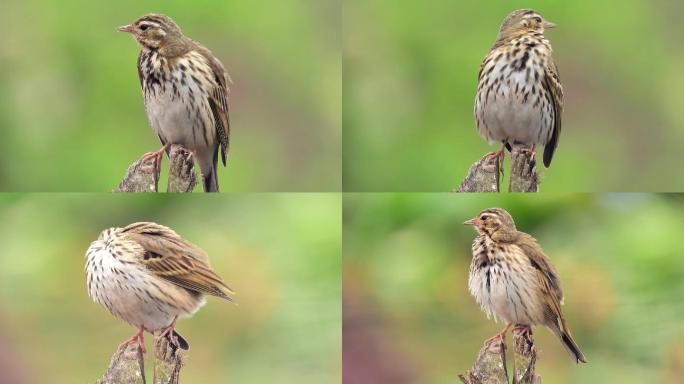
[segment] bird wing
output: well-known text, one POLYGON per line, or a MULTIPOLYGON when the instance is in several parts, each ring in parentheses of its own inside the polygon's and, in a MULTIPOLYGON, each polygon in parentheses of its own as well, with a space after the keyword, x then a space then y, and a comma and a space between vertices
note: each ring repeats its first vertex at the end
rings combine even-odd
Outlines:
POLYGON ((553 115, 552 123, 553 123, 551 138, 545 146, 543 160, 546 167, 550 165, 552 159, 555 151, 558 145, 561 129, 561 125, 563 105, 563 93, 557 68, 554 60, 550 56, 549 63, 546 67, 545 75, 543 81, 543 86, 546 92, 551 96, 550 99, 553 115))
POLYGON ((138 57, 137 64, 137 70, 141 88, 143 88, 143 76, 141 66, 142 59, 143 55, 143 51, 141 50, 138 57))
POLYGON ((480 80, 481 80, 484 68, 486 67, 495 56, 496 55, 492 55, 492 51, 496 48, 494 46, 488 53, 481 63, 478 73, 478 84, 480 80))
POLYGON ((202 293, 217 296, 232 301, 228 294, 235 292, 213 271, 208 263, 208 257, 204 251, 195 245, 183 239, 174 231, 167 227, 152 223, 143 222, 131 224, 122 230, 127 237, 141 246, 144 250, 141 261, 151 273, 184 288, 202 293))
POLYGON ((230 125, 227 99, 229 91, 228 83, 230 82, 230 78, 224 68, 223 64, 212 54, 210 50, 196 42, 197 50, 207 61, 212 71, 215 83, 213 88, 209 93, 209 97, 208 101, 212 111, 221 149, 222 162, 225 167, 227 155, 229 145, 230 125))
POLYGON ((540 285, 545 292, 550 293, 549 297, 553 297, 555 302, 559 304, 563 304, 563 294, 560 280, 557 271, 536 241, 533 237, 525 233, 519 232, 519 238, 518 245, 529 259, 532 265, 537 272, 540 281, 540 285))

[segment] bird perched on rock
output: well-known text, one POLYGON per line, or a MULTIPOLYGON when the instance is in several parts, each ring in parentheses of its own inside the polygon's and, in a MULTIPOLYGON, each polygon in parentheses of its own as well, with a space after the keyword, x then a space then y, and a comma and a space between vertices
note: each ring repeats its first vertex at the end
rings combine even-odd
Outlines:
POLYGON ((119 27, 118 31, 130 33, 141 46, 137 67, 146 110, 151 125, 163 144, 162 150, 149 153, 145 157, 156 157, 158 167, 164 152, 171 144, 178 144, 190 150, 197 159, 202 173, 204 190, 210 192, 218 192, 217 165, 219 151, 225 167, 229 143, 228 84, 230 80, 221 62, 206 48, 199 43, 183 35, 180 28, 170 17, 160 14, 147 14, 129 25, 119 27))
POLYGON ((188 349, 188 344, 175 330, 176 318, 193 315, 205 302, 205 295, 212 295, 233 302, 229 294, 234 293, 210 267, 207 254, 197 246, 182 238, 170 228, 152 222, 137 222, 122 228, 110 228, 103 231, 87 250, 85 271, 89 296, 97 303, 105 307, 115 316, 139 329, 138 333, 124 344, 138 342, 142 350, 146 351, 142 332, 161 332, 160 337, 166 336, 182 349, 188 349))
POLYGON ((529 328, 534 325, 543 325, 550 329, 560 340, 575 361, 586 363, 586 359, 573 339, 562 315, 563 292, 557 272, 534 238, 528 234, 518 231, 510 214, 501 208, 493 208, 484 210, 474 218, 463 223, 473 226, 479 234, 472 244, 472 259, 469 272, 469 290, 483 310, 489 315, 508 324, 501 332, 488 340, 505 339, 506 332, 513 325, 529 328))
POLYGON ((496 41, 486 56, 480 67, 474 111, 478 132, 489 142, 502 142, 502 149, 493 154, 503 157, 505 148, 511 149, 515 144, 533 148, 538 144, 545 145, 543 160, 545 166, 549 167, 558 144, 561 127, 561 120, 563 108, 563 92, 557 68, 553 58, 551 45, 543 34, 547 29, 554 28, 555 24, 548 22, 538 13, 529 9, 521 9, 513 12, 506 17, 501 27, 496 41))

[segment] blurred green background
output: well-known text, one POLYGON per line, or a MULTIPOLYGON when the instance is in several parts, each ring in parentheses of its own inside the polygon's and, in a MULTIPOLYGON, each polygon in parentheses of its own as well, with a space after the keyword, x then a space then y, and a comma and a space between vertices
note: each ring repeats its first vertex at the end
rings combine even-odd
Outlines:
POLYGON ((448 191, 457 186, 475 161, 498 146, 489 146, 476 132, 473 108, 479 65, 495 40, 502 21, 511 10, 533 7, 559 26, 546 34, 553 46, 565 93, 565 110, 559 147, 550 169, 543 173, 542 191, 684 191, 684 172, 673 172, 684 151, 684 71, 684 28, 680 18, 684 11, 684 2, 667 0, 636 0, 614 1, 522 1, 436 0, 428 2, 416 0, 345 0, 343 12, 343 61, 344 187, 346 191, 448 191))
POLYGON ((470 368, 484 340, 492 336, 504 326, 486 318, 466 288, 475 230, 462 224, 483 209, 497 206, 507 209, 513 216, 519 229, 535 236, 558 270, 564 287, 565 299, 564 313, 575 339, 590 363, 577 367, 558 340, 546 328, 534 327, 536 344, 540 352, 537 368, 545 383, 680 383, 684 373, 684 260, 684 245, 681 233, 684 226, 684 195, 620 194, 591 195, 579 194, 541 194, 533 196, 458 195, 446 194, 352 194, 344 197, 343 355, 345 383, 457 383, 457 375, 470 368))
MULTIPOLYGON (((213 269, 236 291, 237 307, 217 298, 209 297, 205 306, 192 318, 178 320, 177 329, 191 345, 181 379, 188 383, 340 383, 341 337, 341 198, 339 194, 269 194, 205 196, 164 196, 84 194, 2 194, 0 198, 0 244, 4 245, 0 258, 0 365, 3 383, 91 383, 103 373, 118 345, 135 333, 135 329, 110 315, 104 308, 92 302, 86 292, 84 270, 86 249, 103 229, 142 220, 154 221, 169 226, 208 252, 213 269)), ((146 343, 151 349, 152 337, 146 333, 146 343)), ((152 366, 148 355, 147 368, 152 366)))
POLYGON ((172 0, 97 2, 82 0, 49 1, 43 0, 5 0, 0 14, 0 117, 0 191, 111 191, 122 178, 128 166, 142 154, 160 147, 159 140, 150 128, 145 114, 136 66, 139 47, 131 37, 114 29, 150 12, 164 13, 174 18, 185 34, 207 46, 222 61, 233 80, 229 101, 231 124, 231 144, 228 167, 219 169, 221 191, 339 191, 341 187, 341 38, 340 0, 305 0, 231 1, 209 0, 186 1, 172 0))

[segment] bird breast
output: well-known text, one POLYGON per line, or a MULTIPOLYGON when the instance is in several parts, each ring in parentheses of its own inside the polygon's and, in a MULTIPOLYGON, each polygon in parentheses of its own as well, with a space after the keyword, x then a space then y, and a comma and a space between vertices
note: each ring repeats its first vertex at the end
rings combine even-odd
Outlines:
POLYGON ((520 41, 521 48, 514 48, 517 42, 512 42, 496 49, 490 53, 484 63, 475 101, 475 116, 479 133, 490 142, 516 142, 527 145, 536 144, 546 144, 550 139, 553 126, 553 108, 550 95, 545 91, 544 82, 546 67, 549 57, 536 47, 542 44, 520 41), (535 48, 529 48, 526 44, 536 44, 535 48))
POLYGON ((182 57, 170 60, 153 51, 141 53, 139 66, 142 78, 142 85, 146 112, 152 127, 165 143, 178 144, 195 151, 202 162, 206 154, 208 163, 199 165, 210 166, 215 148, 217 144, 213 113, 209 104, 209 91, 214 88, 211 69, 203 56, 193 50, 182 57))
POLYGON ((488 317, 493 317, 497 321, 502 321, 509 324, 531 325, 543 322, 543 316, 541 296, 539 289, 535 286, 536 276, 535 270, 520 248, 512 244, 497 245, 490 239, 485 236, 479 236, 473 244, 473 257, 470 268, 469 290, 488 317))
POLYGON ((203 296, 191 294, 186 290, 155 276, 151 275, 142 265, 125 259, 123 253, 115 248, 111 240, 99 239, 92 243, 87 252, 86 269, 87 286, 89 295, 95 302, 105 307, 115 316, 138 328, 143 328, 149 332, 153 332, 169 325, 176 316, 186 316, 196 312, 204 302, 203 296))

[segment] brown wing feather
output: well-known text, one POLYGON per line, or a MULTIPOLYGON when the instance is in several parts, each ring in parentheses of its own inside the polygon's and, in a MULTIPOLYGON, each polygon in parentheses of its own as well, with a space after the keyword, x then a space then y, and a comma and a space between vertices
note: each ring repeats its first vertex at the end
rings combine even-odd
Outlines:
POLYGON ((143 88, 143 77, 141 65, 143 55, 143 51, 141 50, 138 57, 137 64, 137 70, 141 88, 143 88))
POLYGON ((518 232, 519 236, 517 244, 529 258, 531 263, 539 273, 540 277, 543 281, 543 286, 548 287, 547 289, 560 305, 563 301, 563 294, 560 279, 555 268, 536 241, 532 236, 522 232, 518 232))
POLYGON ((229 112, 227 100, 227 96, 229 92, 228 84, 229 78, 221 62, 213 56, 210 50, 196 42, 197 50, 207 61, 211 67, 216 85, 210 92, 209 102, 213 115, 221 149, 222 163, 226 166, 227 155, 229 144, 230 129, 229 112))
POLYGON ((195 245, 183 239, 175 232, 169 228, 153 223, 143 223, 133 223, 122 230, 127 237, 140 245, 145 251, 141 258, 141 262, 154 274, 173 283, 182 287, 202 293, 217 296, 232 301, 228 294, 234 293, 211 268, 208 262, 208 257, 204 251, 195 245))
POLYGON ((545 90, 550 96, 553 112, 553 121, 552 134, 549 142, 545 145, 544 154, 544 165, 548 168, 558 145, 561 128, 563 105, 563 94, 562 87, 555 62, 552 58, 549 58, 549 64, 547 67, 543 83, 545 90))

